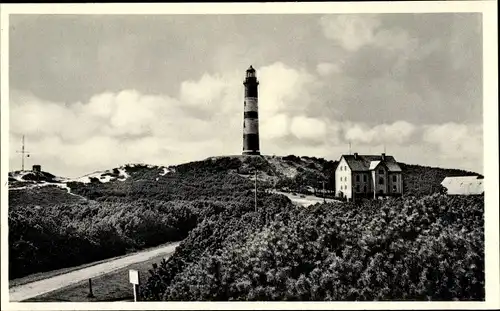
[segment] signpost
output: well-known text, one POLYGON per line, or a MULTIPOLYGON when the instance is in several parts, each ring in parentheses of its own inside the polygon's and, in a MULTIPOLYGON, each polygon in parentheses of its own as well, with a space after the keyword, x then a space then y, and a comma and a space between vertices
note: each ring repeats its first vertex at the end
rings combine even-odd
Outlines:
POLYGON ((139 283, 139 272, 136 270, 130 269, 129 272, 129 279, 131 284, 132 282, 133 286, 134 298, 134 302, 137 302, 137 296, 138 298, 137 290, 139 283))
POLYGON ((325 182, 324 181, 322 182, 323 188, 323 202, 326 203, 325 194, 325 182))
POLYGON ((89 298, 95 298, 94 293, 93 295, 92 285, 92 281, 89 277, 88 281, 89 287, 89 294, 86 296, 89 298))

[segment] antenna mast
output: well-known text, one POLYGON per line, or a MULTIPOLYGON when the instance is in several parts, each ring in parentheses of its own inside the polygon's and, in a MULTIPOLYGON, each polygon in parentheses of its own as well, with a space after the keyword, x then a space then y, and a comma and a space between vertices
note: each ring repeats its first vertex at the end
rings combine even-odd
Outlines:
POLYGON ((351 155, 351 143, 349 140, 349 155, 351 155))
POLYGON ((22 138, 22 147, 21 151, 16 151, 16 152, 21 154, 22 160, 22 171, 24 171, 24 167, 25 157, 29 157, 30 153, 30 152, 25 150, 25 135, 23 135, 22 138))

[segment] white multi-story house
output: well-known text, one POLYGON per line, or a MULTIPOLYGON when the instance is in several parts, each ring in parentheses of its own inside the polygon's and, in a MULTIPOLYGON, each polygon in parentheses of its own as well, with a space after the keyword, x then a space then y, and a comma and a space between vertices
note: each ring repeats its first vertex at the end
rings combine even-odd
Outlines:
POLYGON ((403 192, 403 176, 401 168, 392 156, 388 156, 383 153, 380 155, 359 155, 356 152, 352 155, 342 155, 335 172, 335 192, 338 197, 344 197, 348 199, 359 197, 371 197, 375 198, 381 196, 400 196, 403 192))

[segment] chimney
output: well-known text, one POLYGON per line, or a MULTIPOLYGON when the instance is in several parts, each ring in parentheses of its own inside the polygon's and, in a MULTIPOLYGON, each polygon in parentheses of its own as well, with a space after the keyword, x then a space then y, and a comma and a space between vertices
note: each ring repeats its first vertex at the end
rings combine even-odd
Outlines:
POLYGON ((386 160, 385 159, 385 153, 382 153, 381 156, 382 161, 386 160))
POLYGON ((41 165, 33 165, 32 170, 34 172, 41 172, 41 165))
POLYGON ((354 159, 356 159, 357 161, 358 157, 358 153, 354 153, 354 159))

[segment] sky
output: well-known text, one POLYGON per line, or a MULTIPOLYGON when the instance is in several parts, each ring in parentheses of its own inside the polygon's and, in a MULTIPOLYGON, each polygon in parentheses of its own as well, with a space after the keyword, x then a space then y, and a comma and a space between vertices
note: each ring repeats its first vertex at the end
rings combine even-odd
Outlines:
POLYGON ((25 165, 41 164, 43 170, 61 176, 73 177, 130 163, 173 165, 220 155, 242 154, 244 71, 251 65, 256 69, 259 82, 260 149, 263 154, 313 156, 336 160, 350 151, 362 154, 380 154, 384 151, 404 163, 464 169, 483 173, 482 27, 480 13, 424 13, 412 14, 150 15, 10 15, 9 45, 10 133, 10 170, 20 170, 21 156, 15 152, 21 148, 21 136, 26 134, 26 149, 32 152, 25 165))

